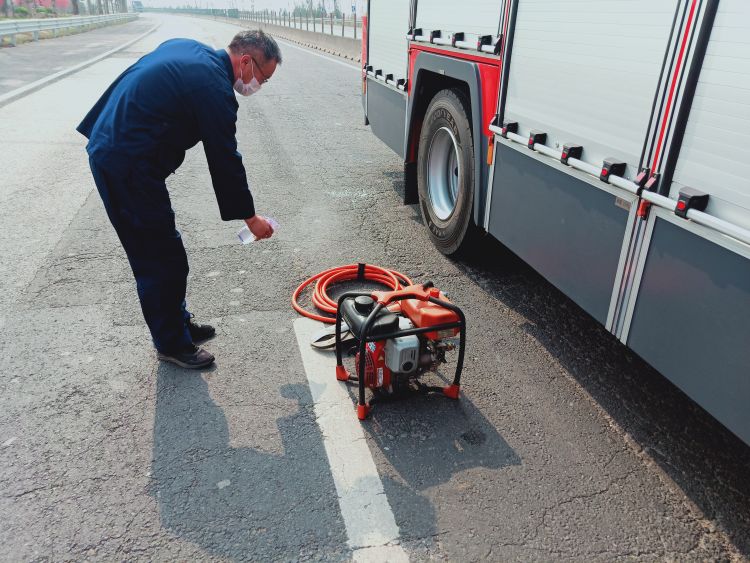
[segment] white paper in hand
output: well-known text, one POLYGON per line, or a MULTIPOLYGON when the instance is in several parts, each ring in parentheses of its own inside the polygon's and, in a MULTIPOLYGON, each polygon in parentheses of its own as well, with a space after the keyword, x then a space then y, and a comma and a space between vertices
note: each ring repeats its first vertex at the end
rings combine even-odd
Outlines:
MULTIPOLYGON (((240 241, 243 245, 251 243, 257 240, 254 234, 250 230, 246 224, 238 231, 237 235, 240 241)), ((276 220, 270 217, 264 217, 268 222, 271 226, 275 234, 277 232, 280 226, 276 220)))

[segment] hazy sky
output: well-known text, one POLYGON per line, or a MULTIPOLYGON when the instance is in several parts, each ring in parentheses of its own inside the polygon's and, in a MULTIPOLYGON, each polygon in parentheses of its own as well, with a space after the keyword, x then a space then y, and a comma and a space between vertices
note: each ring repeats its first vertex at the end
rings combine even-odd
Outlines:
MULTIPOLYGON (((222 8, 232 7, 236 7, 242 10, 250 10, 253 3, 256 10, 267 9, 279 10, 282 9, 291 9, 297 4, 305 4, 305 0, 143 0, 144 6, 159 7, 171 7, 192 6, 222 8)), ((352 5, 356 6, 358 15, 362 13, 366 10, 366 0, 337 0, 340 9, 350 12, 352 5)), ((313 0, 313 5, 317 6, 321 1, 329 10, 333 8, 333 0, 313 0)))

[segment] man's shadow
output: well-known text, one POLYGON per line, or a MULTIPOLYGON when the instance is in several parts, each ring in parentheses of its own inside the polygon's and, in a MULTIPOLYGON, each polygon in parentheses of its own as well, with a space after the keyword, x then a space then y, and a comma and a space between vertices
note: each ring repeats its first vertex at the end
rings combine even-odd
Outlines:
POLYGON ((210 397, 207 383, 202 374, 189 372, 162 363, 158 371, 151 492, 158 504, 162 526, 176 536, 199 546, 208 553, 236 560, 272 560, 304 558, 347 561, 351 556, 345 526, 340 514, 337 495, 320 432, 316 423, 311 395, 306 384, 285 385, 279 391, 283 397, 297 401, 298 407, 293 413, 276 419, 283 453, 267 452, 248 447, 231 447, 226 414, 210 397))
POLYGON ((203 376, 162 364, 158 371, 151 492, 158 502, 162 526, 178 537, 198 545, 209 553, 238 560, 276 560, 305 552, 324 553, 333 560, 347 558, 346 531, 340 516, 336 495, 321 437, 313 416, 309 391, 305 385, 287 385, 280 390, 283 397, 298 400, 299 407, 295 412, 276 421, 284 453, 276 454, 249 448, 231 448, 226 413, 210 398, 208 386, 203 376))

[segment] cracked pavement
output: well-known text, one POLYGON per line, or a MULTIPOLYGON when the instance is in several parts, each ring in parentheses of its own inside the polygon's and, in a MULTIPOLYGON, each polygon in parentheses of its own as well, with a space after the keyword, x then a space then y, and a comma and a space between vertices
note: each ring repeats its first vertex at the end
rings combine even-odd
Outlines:
POLYGON ((402 206, 402 163, 363 125, 358 72, 283 43, 284 64, 260 94, 240 102, 238 138, 259 212, 276 217, 282 228, 273 239, 242 247, 234 237, 240 224, 220 222, 202 149, 197 145, 168 184, 191 264, 188 301, 199 320, 216 324, 218 335, 206 347, 218 357, 215 368, 193 374, 156 361, 140 311, 130 271, 95 190, 76 123, 114 77, 133 60, 169 36, 190 36, 220 47, 238 30, 224 22, 152 15, 163 23, 158 31, 123 52, 0 109, 2 133, 0 203, 3 223, 0 307, 0 512, 0 560, 326 560, 348 560, 351 556, 331 474, 292 327, 291 293, 303 279, 329 267, 360 261, 397 269, 420 281, 432 280, 463 308, 468 318, 468 345, 460 403, 427 396, 376 407, 363 428, 401 534, 401 544, 412 560, 480 561, 743 560, 750 558, 750 450, 523 263, 489 240, 466 262, 448 261, 431 246, 415 206, 402 206))

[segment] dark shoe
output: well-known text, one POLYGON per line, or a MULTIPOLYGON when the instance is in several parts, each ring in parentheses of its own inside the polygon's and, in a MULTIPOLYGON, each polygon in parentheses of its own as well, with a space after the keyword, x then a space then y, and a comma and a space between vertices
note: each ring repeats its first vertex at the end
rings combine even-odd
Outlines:
POLYGON ((215 336, 215 328, 206 324, 200 324, 193 322, 192 318, 187 320, 187 325, 191 338, 194 343, 201 343, 215 336))
POLYGON ((192 346, 182 351, 171 353, 157 351, 158 360, 170 362, 187 369, 200 369, 208 366, 214 362, 215 358, 212 354, 205 350, 196 346, 192 346))

